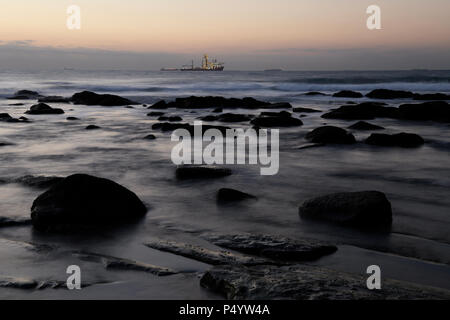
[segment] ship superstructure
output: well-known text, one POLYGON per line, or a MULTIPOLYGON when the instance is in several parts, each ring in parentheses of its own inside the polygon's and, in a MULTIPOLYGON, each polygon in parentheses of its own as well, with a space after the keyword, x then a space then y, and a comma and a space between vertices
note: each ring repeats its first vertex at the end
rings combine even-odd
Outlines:
POLYGON ((224 69, 224 63, 222 62, 218 62, 216 58, 210 59, 207 54, 204 54, 202 58, 202 62, 200 67, 198 67, 194 66, 194 60, 192 60, 190 65, 184 65, 181 69, 173 68, 162 68, 161 71, 223 71, 224 69))

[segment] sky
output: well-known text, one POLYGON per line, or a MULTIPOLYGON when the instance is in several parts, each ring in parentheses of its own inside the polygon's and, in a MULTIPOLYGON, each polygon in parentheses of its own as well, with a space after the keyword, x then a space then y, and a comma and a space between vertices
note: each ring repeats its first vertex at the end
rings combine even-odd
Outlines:
POLYGON ((55 69, 66 67, 85 69, 133 69, 156 70, 162 67, 180 66, 194 59, 199 65, 201 54, 206 53, 225 62, 226 70, 254 70, 272 68, 282 68, 288 70, 335 70, 364 69, 368 70, 399 69, 450 69, 450 1, 444 0, 204 0, 0 0, 0 69, 55 69), (381 30, 369 30, 366 25, 368 6, 374 4, 381 8, 381 30), (68 30, 66 23, 69 16, 66 9, 71 5, 78 5, 81 11, 81 30, 68 30))

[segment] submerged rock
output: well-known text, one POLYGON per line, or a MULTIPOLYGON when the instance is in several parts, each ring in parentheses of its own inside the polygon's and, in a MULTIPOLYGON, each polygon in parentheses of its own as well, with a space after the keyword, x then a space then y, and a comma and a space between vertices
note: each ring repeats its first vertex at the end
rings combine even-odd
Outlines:
POLYGON ((164 267, 154 265, 143 262, 111 256, 89 252, 77 251, 73 252, 73 254, 82 260, 102 263, 106 269, 124 270, 137 271, 141 271, 151 273, 158 276, 166 276, 175 274, 179 273, 177 271, 164 267))
POLYGON ((389 135, 390 134, 382 134, 374 133, 367 138, 365 142, 371 145, 386 146, 411 147, 418 147, 424 144, 425 142, 423 138, 416 134, 406 133, 401 133, 389 135))
POLYGON ((223 122, 241 122, 250 121, 251 119, 251 117, 249 115, 241 114, 228 113, 224 113, 224 114, 219 115, 217 120, 223 122))
POLYGON ((87 91, 76 93, 69 99, 75 104, 89 105, 112 106, 119 106, 134 105, 139 103, 134 102, 130 100, 116 95, 106 94, 98 94, 93 92, 87 91))
POLYGON ((355 105, 345 105, 331 111, 322 115, 321 117, 327 119, 333 119, 356 120, 371 120, 377 117, 395 118, 399 118, 398 109, 394 107, 385 107, 383 103, 371 102, 365 102, 355 105))
POLYGON ((360 192, 347 192, 330 194, 305 201, 299 208, 299 214, 301 218, 306 219, 323 220, 343 224, 365 227, 389 226, 392 221, 392 211, 390 202, 382 192, 376 191, 362 191, 360 192))
POLYGON ((250 194, 236 190, 228 188, 221 188, 217 193, 217 200, 221 202, 226 202, 239 201, 247 199, 256 199, 256 197, 250 194))
POLYGON ((213 250, 190 244, 172 241, 159 240, 153 242, 145 243, 146 246, 154 249, 175 254, 212 265, 236 264, 243 265, 254 265, 271 263, 267 259, 232 253, 224 250, 213 250))
POLYGON ((15 123, 20 122, 29 122, 27 118, 23 117, 21 117, 18 119, 14 118, 7 113, 0 113, 0 121, 7 122, 15 123))
POLYGON ((306 139, 314 143, 320 143, 341 144, 351 144, 356 143, 355 137, 350 133, 349 133, 344 129, 338 127, 330 126, 324 126, 317 128, 306 134, 305 139, 306 139))
POLYGON ((448 94, 439 93, 429 94, 419 94, 415 93, 413 96, 413 99, 416 100, 450 100, 450 95, 448 94))
POLYGON ((76 117, 70 116, 71 117, 67 117, 66 120, 73 121, 80 120, 80 119, 76 117))
POLYGON ((144 139, 151 140, 155 140, 156 138, 156 136, 152 134, 148 134, 150 135, 146 135, 144 138, 144 139))
POLYGON ((313 92, 308 92, 304 93, 304 95, 309 96, 315 96, 317 95, 326 96, 327 94, 321 92, 311 91, 313 92))
POLYGON ((275 235, 245 234, 214 234, 203 237, 218 246, 228 249, 241 252, 247 254, 265 257, 277 261, 306 261, 315 260, 325 255, 333 254, 337 249, 336 246, 324 243, 316 240, 308 239, 303 239, 299 240, 275 235))
POLYGON ((412 299, 450 299, 450 292, 446 290, 426 287, 388 279, 384 279, 382 290, 368 290, 366 283, 366 277, 359 275, 349 274, 319 267, 305 265, 281 266, 260 265, 250 267, 230 265, 226 266, 215 266, 204 274, 200 281, 201 286, 222 295, 227 299, 244 300, 273 300, 278 299, 283 300, 287 299, 310 300, 330 300, 393 299, 397 300, 412 299))
POLYGON ((64 112, 62 109, 58 108, 53 108, 48 105, 44 103, 38 103, 38 104, 31 106, 30 109, 25 112, 27 114, 32 114, 36 115, 45 114, 63 114, 64 112))
POLYGON ((16 100, 25 100, 32 99, 36 99, 41 96, 40 95, 38 92, 29 90, 20 90, 16 92, 15 93, 12 97, 7 98, 9 99, 16 100))
POLYGON ((27 225, 31 224, 31 219, 22 217, 1 217, 0 215, 0 228, 3 227, 18 226, 23 225, 27 225))
POLYGON ((363 121, 358 121, 358 122, 348 127, 349 129, 360 130, 380 130, 384 129, 383 127, 379 126, 363 121))
POLYGON ((168 108, 167 103, 163 100, 161 100, 148 107, 148 109, 166 109, 168 108))
POLYGON ((351 98, 361 98, 364 96, 359 92, 358 92, 347 90, 343 90, 333 94, 333 97, 351 98))
POLYGON ((295 107, 297 108, 293 108, 293 112, 304 113, 314 113, 323 112, 321 111, 316 109, 300 107, 295 107))
POLYGON ((409 91, 394 90, 384 89, 374 89, 365 96, 374 99, 404 99, 411 98, 413 97, 413 93, 409 91))
POLYGON ((300 119, 291 117, 289 116, 282 115, 280 116, 260 116, 250 121, 250 123, 256 126, 261 127, 282 127, 299 126, 303 125, 303 123, 300 119))
POLYGON ((102 128, 96 125, 89 125, 84 128, 87 130, 92 130, 98 129, 102 128))
POLYGON ((179 116, 161 116, 157 119, 161 121, 163 121, 161 120, 172 122, 176 122, 184 120, 179 116))
POLYGON ((44 97, 40 97, 38 100, 38 102, 49 103, 68 103, 70 102, 70 98, 66 98, 61 96, 48 96, 44 97))
POLYGON ((228 176, 232 174, 231 169, 213 166, 202 166, 186 165, 178 166, 176 170, 176 178, 181 180, 188 179, 203 179, 218 178, 228 176))
POLYGON ((74 174, 53 185, 45 192, 36 198, 33 203, 31 209, 31 215, 33 226, 38 229, 46 231, 60 230, 76 228, 82 226, 103 226, 117 224, 137 219, 145 215, 147 211, 146 207, 138 197, 131 191, 113 181, 84 174, 74 174))

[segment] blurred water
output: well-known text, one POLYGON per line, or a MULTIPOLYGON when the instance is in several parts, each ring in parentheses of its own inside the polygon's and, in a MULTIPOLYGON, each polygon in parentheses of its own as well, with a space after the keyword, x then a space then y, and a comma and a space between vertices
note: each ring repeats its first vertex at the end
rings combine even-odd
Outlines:
MULTIPOLYGON (((27 115, 31 123, 0 123, 0 141, 14 143, 0 148, 0 179, 7 179, 30 174, 63 176, 81 172, 109 178, 133 190, 151 208, 145 221, 134 228, 80 239, 69 236, 48 236, 33 232, 29 227, 0 229, 0 238, 49 243, 67 250, 71 248, 111 254, 184 270, 203 271, 206 265, 142 247, 146 239, 159 236, 201 242, 195 235, 205 231, 228 232, 263 232, 283 234, 293 237, 310 237, 450 265, 450 197, 450 128, 447 124, 379 119, 370 122, 386 128, 386 133, 411 132, 421 135, 427 142, 422 148, 413 149, 372 147, 361 143, 349 146, 331 146, 300 150, 296 147, 304 143, 304 134, 323 123, 346 127, 354 122, 322 119, 319 114, 306 114, 301 127, 280 129, 280 172, 274 176, 260 176, 258 166, 232 166, 233 176, 211 181, 179 182, 174 177, 175 166, 170 162, 171 134, 150 130, 156 119, 146 116, 148 110, 139 105, 134 108, 88 106, 64 104, 50 104, 65 109, 65 115, 27 115), (298 207, 305 199, 332 192, 367 190, 385 191, 392 204, 394 213, 392 232, 388 234, 376 234, 303 221, 298 218, 298 207), (221 187, 231 187, 257 195, 259 200, 230 206, 218 205, 215 200, 215 192, 221 187), (83 130, 89 124, 96 124, 103 129, 91 131, 83 130), (141 138, 150 133, 155 134, 158 139, 150 141, 141 138), (81 121, 65 121, 66 116, 77 116, 81 121)), ((351 99, 339 99, 328 96, 309 97, 302 94, 311 90, 329 93, 345 88, 364 92, 376 88, 406 89, 421 92, 450 92, 449 71, 361 72, 233 72, 211 73, 151 72, 107 72, 66 71, 59 73, 0 73, 0 95, 5 97, 20 89, 36 90, 45 95, 69 95, 86 89, 104 93, 116 93, 147 104, 162 98, 191 95, 251 96, 272 101, 288 101, 294 106, 312 107, 325 111, 338 106, 351 99)), ((63 255, 47 256, 47 260, 38 255, 18 252, 15 248, 1 246, 1 273, 49 277, 59 271, 58 277, 64 278, 62 266, 75 261, 63 255)), ((32 200, 43 191, 12 183, 0 184, 0 216, 28 216, 32 200)), ((27 100, 19 101, 0 98, 0 109, 14 117, 20 117, 35 101, 27 100), (22 101, 23 106, 8 105, 22 101)), ((211 110, 170 110, 166 113, 181 116, 185 122, 192 122, 199 116, 210 114, 211 110)), ((97 280, 124 281, 129 278, 120 274, 108 275, 96 269, 88 277, 97 280)), ((428 265, 417 269, 419 278, 433 277, 428 265)), ((390 262, 394 277, 405 265, 390 262)), ((184 289, 192 287, 196 277, 186 276, 184 289)), ((192 297, 213 297, 197 288, 192 297)), ((358 141, 362 141, 369 133, 354 132, 358 141)), ((396 100, 387 102, 394 107, 406 101, 396 100)), ((171 290, 176 293, 177 282, 171 279, 171 290)), ((356 268, 341 264, 339 268, 350 271, 356 268)), ((235 110, 236 113, 259 113, 259 111, 235 110)), ((130 277, 137 281, 142 278, 131 273, 130 277)), ((448 267, 439 273, 450 274, 448 267)), ((429 283, 439 283, 439 279, 431 279, 429 283)), ((8 298, 17 295, 8 291, 8 298)), ((450 287, 449 283, 443 282, 441 286, 450 287)), ((174 295, 182 299, 189 295, 174 295)), ((102 297, 106 292, 94 293, 102 297)), ((249 124, 233 124, 245 127, 249 124)))

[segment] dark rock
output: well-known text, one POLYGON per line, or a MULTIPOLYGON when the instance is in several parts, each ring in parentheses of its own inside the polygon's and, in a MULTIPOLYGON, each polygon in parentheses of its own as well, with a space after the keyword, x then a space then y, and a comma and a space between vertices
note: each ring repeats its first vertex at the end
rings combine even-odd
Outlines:
POLYGON ((342 144, 351 144, 356 143, 355 137, 350 133, 349 133, 344 129, 333 126, 323 126, 318 128, 317 128, 306 134, 305 138, 310 141, 314 143, 321 143, 342 144))
POLYGON ((9 120, 14 119, 7 113, 0 113, 0 121, 11 121, 9 120))
POLYGON ((135 109, 133 108, 135 107, 131 106, 127 105, 129 106, 125 106, 125 108, 131 109, 135 109))
POLYGON ((217 118, 218 121, 225 122, 243 122, 248 121, 252 118, 250 116, 243 114, 225 113, 220 115, 217 118))
POLYGON ((20 217, 14 218, 16 217, 0 217, 0 228, 3 227, 17 226, 26 225, 30 225, 31 223, 31 219, 27 218, 20 217))
MULTIPOLYGON (((156 123, 152 125, 152 129, 156 130, 167 131, 173 131, 177 129, 185 129, 192 134, 194 134, 195 126, 187 123, 178 123, 163 122, 159 123, 156 123)), ((216 129, 225 134, 228 129, 231 129, 228 127, 221 126, 205 125, 204 124, 200 127, 202 127, 202 132, 204 132, 209 129, 216 129)))
POLYGON ((265 111, 267 112, 262 112, 261 111, 260 116, 271 116, 278 117, 282 116, 286 117, 290 117, 293 115, 290 112, 286 111, 275 112, 271 112, 265 111))
POLYGON ((211 122, 214 121, 218 121, 219 117, 217 116, 212 115, 208 115, 206 116, 198 118, 201 119, 203 121, 207 121, 211 122))
POLYGON ((387 134, 382 134, 374 133, 367 138, 365 142, 370 145, 387 146, 410 147, 419 147, 425 143, 422 137, 416 134, 406 133, 400 133, 391 135, 387 134))
POLYGON ((94 130, 102 128, 96 125, 89 125, 84 128, 87 130, 94 130))
POLYGON ((398 108, 392 107, 385 107, 384 104, 373 102, 366 102, 355 105, 345 105, 331 111, 322 115, 321 117, 327 119, 333 119, 356 120, 371 120, 377 117, 395 118, 399 118, 399 112, 398 108))
POLYGON ((403 91, 384 89, 376 89, 366 94, 366 98, 367 97, 374 99, 404 99, 411 98, 413 97, 413 93, 409 91, 403 91))
POLYGON ((130 100, 116 95, 106 94, 98 94, 93 92, 87 91, 76 93, 72 96, 70 100, 75 104, 89 105, 112 106, 117 106, 134 105, 139 103, 134 102, 130 100))
POLYGON ((413 99, 416 100, 435 100, 433 101, 442 100, 450 100, 450 95, 448 94, 439 93, 429 94, 420 94, 414 93, 413 95, 413 99))
POLYGON ((379 126, 363 121, 358 121, 358 122, 348 127, 349 129, 360 130, 379 130, 384 129, 383 127, 379 126))
POLYGON ((319 95, 324 96, 328 95, 321 92, 311 91, 313 92, 307 92, 303 95, 310 96, 316 96, 319 95))
POLYGON ((62 114, 65 112, 61 109, 57 108, 53 108, 44 103, 38 103, 38 104, 31 106, 29 110, 24 113, 29 114, 38 115, 45 114, 62 114))
POLYGON ((298 126, 303 125, 303 123, 300 119, 291 117, 283 116, 260 116, 250 121, 250 123, 256 126, 261 127, 281 127, 298 126))
POLYGON ((131 191, 113 181, 84 174, 74 174, 53 185, 45 192, 36 198, 33 203, 31 209, 31 216, 33 225, 36 229, 48 231, 69 229, 85 226, 94 226, 99 227, 109 225, 120 224, 127 221, 131 221, 140 218, 146 214, 147 210, 145 206, 137 196, 131 191))
POLYGON ((348 90, 344 90, 333 94, 333 97, 351 98, 362 98, 363 96, 361 93, 348 90))
POLYGON ((161 100, 157 102, 152 105, 153 106, 148 107, 148 109, 167 109, 168 107, 167 103, 163 100, 161 100))
POLYGON ((447 102, 443 101, 436 101, 432 102, 427 102, 419 104, 404 104, 399 106, 399 111, 401 118, 411 120, 430 120, 440 122, 450 122, 450 106, 447 102))
POLYGON ((8 99, 19 100, 37 99, 40 96, 38 92, 29 90, 18 90, 14 95, 14 96, 8 98, 8 99))
POLYGON ((14 103, 10 104, 7 105, 11 106, 22 106, 25 104, 21 103, 14 103))
POLYGON ((271 262, 268 259, 253 257, 245 255, 233 253, 222 250, 214 250, 190 244, 172 241, 159 240, 151 242, 145 243, 146 246, 161 251, 168 252, 185 257, 213 265, 227 265, 231 264, 248 265, 266 264, 271 262))
POLYGON ((168 268, 154 265, 143 262, 127 259, 106 255, 89 252, 80 251, 76 251, 72 253, 81 260, 102 263, 106 269, 122 270, 141 271, 150 273, 159 276, 166 276, 170 275, 177 274, 177 272, 168 268))
POLYGON ((153 111, 148 113, 147 112, 147 116, 160 116, 164 115, 164 112, 161 112, 153 111))
POLYGON ((307 219, 321 220, 350 225, 364 227, 369 227, 390 226, 392 219, 392 215, 391 204, 382 192, 374 191, 363 191, 359 192, 349 192, 330 194, 305 201, 299 209, 300 218, 307 219))
POLYGON ((274 260, 291 261, 308 261, 315 260, 323 256, 331 254, 337 250, 336 246, 327 244, 322 242, 310 239, 292 239, 285 237, 274 235, 246 234, 231 234, 227 235, 219 234, 213 234, 203 237, 217 246, 251 255, 260 256, 274 260))
POLYGON ((322 112, 322 111, 315 109, 300 107, 295 107, 297 108, 293 108, 293 112, 304 113, 309 113, 322 112))
POLYGON ((270 103, 259 101, 253 98, 248 97, 241 99, 233 98, 215 97, 211 96, 201 97, 192 96, 185 98, 177 98, 174 102, 170 102, 168 105, 171 107, 187 109, 217 108, 247 108, 254 109, 271 105, 270 103))
POLYGON ((80 120, 80 119, 76 117, 70 116, 71 117, 67 117, 66 120, 72 121, 76 120, 80 120))
POLYGON ((152 134, 150 134, 146 136, 145 135, 144 139, 151 140, 155 140, 156 138, 156 136, 152 134))
POLYGON ((182 121, 182 118, 178 116, 161 116, 157 119, 159 120, 163 120, 171 122, 175 122, 182 121))
POLYGON ((201 179, 218 178, 228 176, 232 174, 232 172, 230 169, 213 166, 202 166, 185 165, 181 166, 178 166, 176 170, 176 178, 181 180, 188 179, 201 179))
POLYGON ((222 113, 223 112, 223 108, 222 108, 218 107, 220 108, 216 108, 211 112, 218 113, 222 113))
POLYGON ((45 96, 47 97, 42 97, 38 99, 38 102, 47 103, 68 103, 70 102, 70 98, 66 98, 61 96, 45 96))
POLYGON ((236 190, 228 188, 220 188, 217 194, 217 200, 221 202, 224 202, 239 201, 247 199, 255 199, 256 197, 250 194, 246 193, 236 190))
POLYGON ((354 274, 349 274, 329 269, 313 266, 299 264, 291 266, 281 266, 259 265, 250 267, 234 265, 227 265, 215 266, 204 274, 200 281, 201 286, 220 294, 227 299, 240 300, 326 300, 383 300, 442 299, 446 300, 450 299, 450 291, 411 284, 405 282, 383 279, 383 290, 367 290, 366 277, 354 274))

